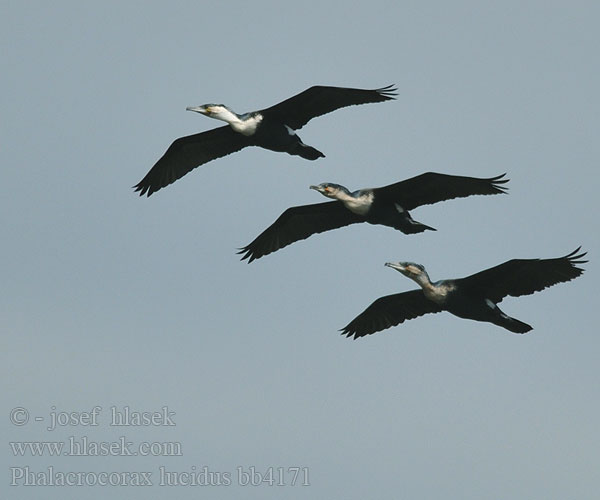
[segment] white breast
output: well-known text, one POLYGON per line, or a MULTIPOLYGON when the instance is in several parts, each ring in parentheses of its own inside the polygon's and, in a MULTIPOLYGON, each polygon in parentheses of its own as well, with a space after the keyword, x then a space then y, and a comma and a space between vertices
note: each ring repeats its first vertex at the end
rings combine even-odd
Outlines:
POLYGON ((230 126, 231 126, 233 130, 246 136, 250 136, 254 134, 258 126, 263 118, 261 114, 256 114, 244 119, 230 122, 230 126))
POLYGON ((446 301, 448 293, 454 290, 455 286, 448 284, 442 284, 440 285, 435 285, 423 287, 423 291, 425 296, 430 300, 438 304, 442 304, 446 301))
POLYGON ((346 198, 341 200, 348 209, 355 214, 364 216, 368 213, 371 207, 374 197, 373 191, 367 191, 355 197, 354 196, 346 198))

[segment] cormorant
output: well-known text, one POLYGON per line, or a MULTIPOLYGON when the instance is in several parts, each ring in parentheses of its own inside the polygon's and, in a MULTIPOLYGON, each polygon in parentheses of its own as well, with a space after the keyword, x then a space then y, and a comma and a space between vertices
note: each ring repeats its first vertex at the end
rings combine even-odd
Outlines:
POLYGON ((525 333, 532 330, 531 326, 507 315, 496 306, 506 296, 519 296, 532 294, 558 283, 570 281, 582 274, 584 270, 576 266, 588 262, 582 259, 587 252, 579 253, 581 246, 566 256, 552 259, 514 259, 494 267, 461 279, 442 280, 432 283, 423 266, 410 262, 386 263, 385 265, 397 270, 419 284, 421 289, 382 297, 376 300, 362 313, 341 330, 343 335, 356 338, 368 335, 429 313, 447 311, 461 318, 493 323, 515 333, 525 333))
POLYGON ((325 155, 314 148, 303 143, 294 131, 300 129, 311 119, 347 106, 384 101, 394 99, 396 89, 390 86, 372 90, 321 86, 314 86, 297 95, 268 108, 239 115, 223 104, 207 104, 185 109, 200 113, 206 116, 227 122, 229 125, 175 140, 147 174, 134 188, 142 195, 150 196, 154 192, 172 183, 200 165, 238 151, 247 146, 257 146, 277 152, 284 152, 310 160, 314 160, 325 155))
POLYGON ((413 220, 408 211, 420 206, 455 198, 473 195, 487 195, 505 193, 507 188, 501 185, 509 181, 503 178, 506 174, 488 178, 457 176, 428 172, 412 178, 383 187, 357 190, 351 193, 343 186, 326 182, 309 188, 316 190, 325 196, 337 200, 316 204, 292 207, 283 212, 279 218, 253 241, 238 252, 250 262, 284 247, 296 241, 307 238, 311 235, 356 223, 365 222, 392 227, 406 234, 412 234, 435 229, 413 220))

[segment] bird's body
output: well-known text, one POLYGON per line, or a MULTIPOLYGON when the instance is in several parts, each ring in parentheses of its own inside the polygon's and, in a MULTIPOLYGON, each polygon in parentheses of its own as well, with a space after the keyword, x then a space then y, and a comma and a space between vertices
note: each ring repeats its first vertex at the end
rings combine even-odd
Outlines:
POLYGON ((531 330, 531 326, 504 313, 497 305, 506 296, 519 296, 531 294, 558 283, 570 281, 584 272, 576 265, 588 262, 581 259, 587 254, 579 253, 580 247, 566 256, 553 259, 514 259, 494 267, 464 278, 437 281, 432 283, 423 265, 408 262, 386 263, 387 266, 397 270, 417 283, 420 289, 379 298, 362 313, 341 330, 343 335, 356 338, 365 336, 426 314, 447 311, 456 316, 477 321, 493 323, 515 333, 525 333, 531 330))
POLYGON ((314 86, 297 95, 267 109, 241 114, 237 114, 223 104, 209 104, 185 108, 225 122, 229 125, 175 140, 144 178, 134 188, 142 195, 148 195, 170 184, 195 168, 210 161, 238 151, 249 146, 256 146, 278 152, 284 152, 310 160, 315 160, 325 155, 319 151, 303 143, 295 131, 301 128, 311 119, 347 106, 385 101, 393 99, 395 89, 390 86, 373 90, 320 86, 314 86))
POLYGON ((355 214, 360 216, 364 216, 366 221, 369 215, 373 215, 375 211, 374 208, 375 194, 373 189, 361 189, 350 193, 344 186, 331 183, 325 183, 315 186, 310 186, 310 188, 318 191, 328 197, 336 199, 344 205, 346 209, 355 214))
POLYGON ((292 155, 296 155, 308 160, 314 160, 326 156, 316 149, 303 143, 300 138, 291 127, 269 119, 263 120, 260 114, 261 119, 258 124, 254 133, 250 136, 250 145, 261 147, 276 152, 284 152, 292 155))
POLYGON ((335 201, 289 208, 268 228, 251 243, 239 251, 244 254, 242 259, 254 260, 314 234, 361 222, 391 227, 407 234, 413 234, 435 229, 412 219, 409 210, 424 205, 459 197, 504 193, 506 189, 503 184, 509 181, 502 175, 490 178, 479 178, 447 175, 429 172, 401 182, 378 188, 362 189, 351 192, 343 186, 331 183, 324 183, 310 187, 335 201))
MULTIPOLYGON (((393 189, 394 185, 381 188, 361 189, 350 193, 344 186, 331 183, 323 183, 316 186, 309 186, 326 196, 338 200, 348 211, 355 215, 354 222, 365 222, 375 225, 384 225, 401 231, 407 234, 412 234, 435 229, 415 221, 411 217, 407 208, 403 207, 397 195, 386 192, 393 189)), ((501 184, 507 180, 500 180, 501 184)), ((498 182, 495 177, 493 182, 498 182)))
POLYGON ((449 283, 455 287, 440 304, 445 310, 458 317, 483 322, 489 322, 507 329, 512 332, 517 333, 525 333, 531 330, 531 326, 516 319, 508 316, 492 301, 477 294, 471 295, 467 293, 462 293, 459 286, 458 288, 453 282, 449 283))

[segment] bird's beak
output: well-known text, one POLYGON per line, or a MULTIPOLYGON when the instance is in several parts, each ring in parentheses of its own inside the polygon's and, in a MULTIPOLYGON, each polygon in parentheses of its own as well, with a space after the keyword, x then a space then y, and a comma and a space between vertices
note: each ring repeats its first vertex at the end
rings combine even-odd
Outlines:
POLYGON ((328 192, 329 190, 329 188, 323 187, 319 185, 312 185, 308 187, 311 189, 313 189, 319 192, 319 193, 324 194, 328 192))
POLYGON ((197 112, 203 114, 208 114, 210 110, 207 108, 203 106, 190 106, 185 108, 187 109, 185 110, 197 112))
POLYGON ((395 263, 388 262, 384 265, 391 268, 402 272, 403 271, 406 269, 404 265, 401 262, 395 263))

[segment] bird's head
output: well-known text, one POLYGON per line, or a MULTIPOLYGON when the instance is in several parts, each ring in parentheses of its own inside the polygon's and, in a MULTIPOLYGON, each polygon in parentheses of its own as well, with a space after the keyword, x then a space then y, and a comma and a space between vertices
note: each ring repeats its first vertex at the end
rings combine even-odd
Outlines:
POLYGON ((206 104, 198 106, 190 106, 185 109, 191 111, 197 112, 209 117, 228 121, 223 118, 230 116, 233 112, 226 106, 222 104, 206 104))
POLYGON ((384 265, 400 272, 404 275, 418 282, 420 278, 427 275, 425 268, 422 265, 410 262, 400 262, 394 263, 388 262, 384 265))
POLYGON ((348 194, 348 190, 343 186, 337 184, 331 183, 322 183, 318 185, 313 185, 309 186, 310 189, 314 189, 322 194, 327 197, 336 199, 339 198, 340 193, 348 194))

